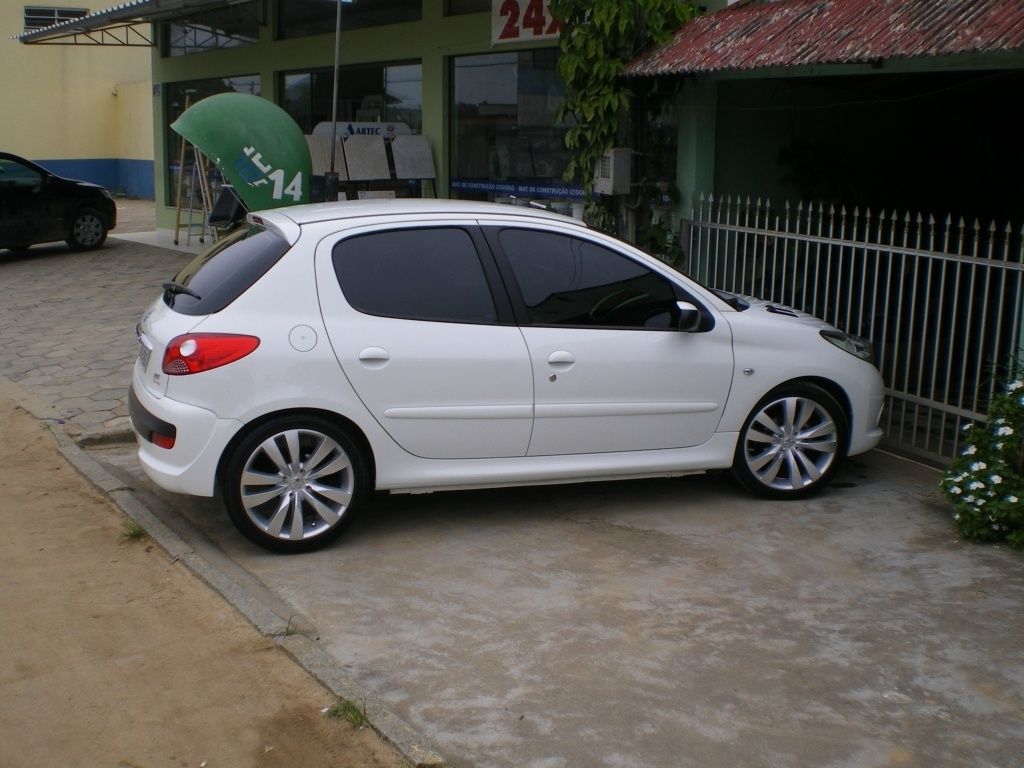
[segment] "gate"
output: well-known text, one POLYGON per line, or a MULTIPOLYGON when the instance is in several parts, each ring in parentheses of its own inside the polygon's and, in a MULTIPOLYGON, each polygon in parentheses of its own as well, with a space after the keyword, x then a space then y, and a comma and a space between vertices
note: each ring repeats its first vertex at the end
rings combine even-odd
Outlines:
POLYGON ((887 445, 943 465, 956 456, 963 425, 982 419, 997 384, 1024 361, 1024 229, 951 219, 880 213, 813 204, 773 209, 770 201, 701 195, 695 202, 689 226, 688 273, 714 288, 777 302, 817 316, 843 330, 871 339, 886 388, 886 405, 882 420, 887 445))

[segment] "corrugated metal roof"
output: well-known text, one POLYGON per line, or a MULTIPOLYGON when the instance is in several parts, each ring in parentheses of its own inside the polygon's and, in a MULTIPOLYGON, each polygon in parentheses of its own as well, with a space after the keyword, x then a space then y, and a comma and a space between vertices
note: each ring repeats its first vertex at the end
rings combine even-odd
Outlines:
POLYGON ((101 31, 112 26, 150 23, 159 20, 179 18, 187 14, 224 7, 231 4, 230 0, 130 0, 124 3, 91 13, 83 17, 68 20, 43 28, 26 31, 11 37, 25 43, 39 42, 101 31))
POLYGON ((1024 0, 759 0, 735 5, 695 20, 680 29, 669 43, 643 53, 627 67, 626 74, 642 76, 797 66, 814 64, 867 62, 898 58, 1024 49, 1024 0))

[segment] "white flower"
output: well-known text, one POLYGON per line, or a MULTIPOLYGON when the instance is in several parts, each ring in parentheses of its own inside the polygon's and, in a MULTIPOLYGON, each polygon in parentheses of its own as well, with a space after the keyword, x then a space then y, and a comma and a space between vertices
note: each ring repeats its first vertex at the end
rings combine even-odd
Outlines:
POLYGON ((974 503, 975 499, 976 498, 972 495, 968 495, 963 498, 964 503, 974 503))
POLYGON ((999 530, 999 525, 994 523, 992 526, 993 530, 999 530))
POLYGON ((970 490, 977 490, 981 489, 985 487, 984 483, 978 480, 974 481, 968 486, 970 490))
POLYGON ((954 519, 958 521, 960 518, 960 513, 955 513, 953 517, 954 519))
POLYGON ((998 484, 1002 482, 1002 478, 998 474, 994 474, 990 476, 989 480, 994 484, 998 484))
POLYGON ((1007 392, 1013 392, 1024 387, 1024 381, 1020 380, 1016 380, 1007 386, 1007 392))
POLYGON ((973 428, 973 423, 967 423, 962 426, 962 431, 966 432, 973 428))
POLYGON ((994 423, 1000 425, 1007 423, 1005 422, 1007 421, 1003 418, 1001 417, 996 419, 994 423))
POLYGON ((962 455, 974 455, 977 451, 976 446, 972 444, 966 447, 962 453, 962 455))
POLYGON ((978 498, 976 502, 976 505, 980 507, 980 506, 985 504, 986 500, 982 498, 978 498))
POLYGON ((1000 442, 995 444, 995 446, 994 446, 996 450, 1002 450, 1004 446, 1004 443, 1000 442))
POLYGON ((1009 426, 1001 426, 996 433, 999 436, 1009 436, 1014 434, 1014 430, 1009 426))
POLYGON ((970 465, 970 470, 973 472, 977 472, 982 470, 987 469, 987 464, 984 462, 975 462, 970 465))
POLYGON ((1011 495, 1006 497, 1006 501, 1010 503, 1018 503, 1019 501, 1018 497, 1014 495, 1011 495))
POLYGON ((959 495, 963 492, 961 490, 958 486, 954 486, 949 489, 949 492, 955 495, 959 495))

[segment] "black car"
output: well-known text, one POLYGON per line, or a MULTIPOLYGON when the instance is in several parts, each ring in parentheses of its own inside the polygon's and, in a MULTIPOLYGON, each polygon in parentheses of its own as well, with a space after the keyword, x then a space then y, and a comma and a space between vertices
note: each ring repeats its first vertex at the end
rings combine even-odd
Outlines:
POLYGON ((11 154, 0 152, 0 249, 23 250, 34 244, 64 240, 73 250, 90 250, 100 247, 116 223, 116 207, 109 191, 96 184, 62 178, 27 160, 11 154))

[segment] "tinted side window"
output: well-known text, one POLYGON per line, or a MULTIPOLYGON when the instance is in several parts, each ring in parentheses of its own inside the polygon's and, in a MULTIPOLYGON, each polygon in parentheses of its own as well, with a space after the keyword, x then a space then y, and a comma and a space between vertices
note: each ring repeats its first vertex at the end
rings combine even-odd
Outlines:
POLYGON ((638 263, 614 251, 581 239, 544 232, 506 228, 499 233, 500 245, 511 267, 527 307, 529 323, 536 325, 554 325, 632 328, 673 328, 677 313, 675 293, 670 282, 638 263))
POLYGON ((488 324, 498 322, 495 305, 474 243, 468 232, 458 228, 439 227, 389 231, 357 236, 343 240, 334 247, 333 264, 343 293, 352 307, 366 314, 409 319, 488 324))
POLYGON ((41 183, 42 177, 37 171, 5 158, 0 158, 0 186, 11 187, 35 187, 41 183))
POLYGON ((177 312, 188 315, 204 315, 221 311, 248 289, 290 249, 288 243, 275 233, 255 227, 247 227, 229 235, 198 255, 175 276, 174 281, 200 297, 165 290, 164 301, 177 312))

